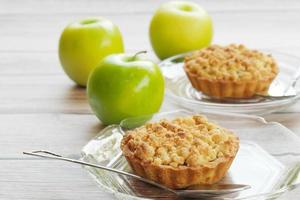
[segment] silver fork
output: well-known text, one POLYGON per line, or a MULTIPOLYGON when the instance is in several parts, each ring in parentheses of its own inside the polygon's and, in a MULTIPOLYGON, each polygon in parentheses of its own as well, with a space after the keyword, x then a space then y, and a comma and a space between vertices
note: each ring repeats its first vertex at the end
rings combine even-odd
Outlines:
POLYGON ((184 198, 195 198, 214 197, 234 193, 242 191, 250 188, 250 185, 234 184, 227 184, 207 186, 197 187, 197 189, 193 189, 175 190, 169 188, 165 186, 145 178, 127 172, 112 168, 87 162, 80 160, 64 157, 58 154, 49 151, 41 150, 36 151, 28 152, 23 152, 23 154, 39 157, 60 160, 65 161, 82 165, 98 168, 130 177, 152 185, 184 198))

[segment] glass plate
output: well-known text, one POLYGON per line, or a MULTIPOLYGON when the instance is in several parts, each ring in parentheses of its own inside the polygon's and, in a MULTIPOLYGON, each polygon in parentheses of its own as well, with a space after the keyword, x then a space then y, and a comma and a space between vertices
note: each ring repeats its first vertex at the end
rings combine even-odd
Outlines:
MULTIPOLYGON (((274 112, 282 109, 294 103, 300 96, 300 80, 297 81, 296 88, 297 95, 291 98, 280 100, 274 100, 258 98, 255 98, 247 100, 235 100, 234 103, 212 99, 193 88, 188 79, 183 69, 183 61, 186 54, 182 54, 166 59, 159 64, 163 72, 166 82, 166 96, 172 101, 177 104, 179 104, 185 108, 192 108, 198 111, 207 111, 214 110, 234 113, 257 114, 264 114, 274 112)), ((280 71, 278 75, 269 88, 273 92, 284 91, 300 69, 300 59, 296 57, 277 52, 269 51, 263 51, 269 53, 277 60, 280 71)))
MULTIPOLYGON (((278 123, 272 122, 268 123, 263 118, 252 116, 237 114, 226 114, 207 112, 202 113, 210 119, 221 125, 234 131, 239 137, 241 141, 240 149, 228 173, 222 181, 224 183, 232 183, 247 184, 251 185, 251 189, 228 197, 235 199, 239 199, 266 192, 276 191, 285 185, 299 182, 298 177, 300 169, 298 162, 300 159, 300 139, 295 134, 285 127, 278 123)), ((142 124, 152 117, 143 117, 141 118, 133 118, 125 120, 119 125, 109 126, 102 131, 82 149, 82 159, 86 161, 104 165, 131 172, 130 168, 122 154, 119 146, 125 129, 131 128, 142 124)), ((94 168, 84 167, 102 189, 107 192, 114 194, 119 199, 142 199, 146 198, 159 199, 158 197, 164 197, 164 199, 178 199, 173 195, 162 190, 132 179, 94 168)), ((191 115, 192 113, 182 110, 172 112, 155 114, 150 121, 156 121, 162 118, 173 118, 183 116, 191 115)))

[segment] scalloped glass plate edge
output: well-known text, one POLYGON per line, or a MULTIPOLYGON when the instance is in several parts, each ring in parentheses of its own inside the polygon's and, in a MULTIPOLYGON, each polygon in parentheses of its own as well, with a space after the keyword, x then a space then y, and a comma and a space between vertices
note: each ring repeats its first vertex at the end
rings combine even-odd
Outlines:
MULTIPOLYGON (((245 115, 246 114, 227 114, 215 112, 206 112, 201 114, 217 115, 222 120, 229 116, 232 121, 239 119, 242 121, 244 120, 245 122, 252 123, 252 122, 263 125, 263 127, 268 126, 273 126, 277 129, 281 129, 280 133, 284 136, 288 137, 289 144, 293 140, 298 143, 295 145, 300 145, 300 141, 298 136, 282 125, 276 122, 267 122, 261 117, 245 115)), ((95 160, 93 156, 88 155, 90 154, 96 155, 93 148, 97 145, 96 141, 101 142, 108 136, 111 136, 112 131, 120 131, 120 125, 113 125, 108 127, 107 127, 101 131, 96 136, 96 137, 89 142, 83 147, 82 152, 82 159, 87 161, 99 163, 95 160)), ((103 184, 103 180, 100 179, 97 170, 92 169, 88 167, 84 167, 87 171, 90 176, 97 182, 97 184, 102 190, 112 194, 118 199, 149 199, 145 198, 137 197, 132 194, 121 193, 117 192, 107 185, 103 184)), ((300 164, 293 168, 292 172, 286 175, 282 181, 281 185, 294 183, 296 180, 298 183, 300 164)), ((188 110, 179 110, 175 111, 160 113, 156 114, 155 117, 158 118, 165 115, 173 115, 179 112, 183 112, 186 114, 196 113, 188 110)), ((119 144, 115 144, 113 148, 118 148, 119 144)), ((295 153, 299 153, 298 149, 296 149, 295 153)), ((293 144, 292 148, 295 144, 293 144)))
MULTIPOLYGON (((300 97, 300 89, 299 87, 300 79, 297 83, 297 96, 286 99, 269 101, 254 103, 242 103, 238 104, 230 103, 221 103, 210 101, 195 99, 194 95, 191 96, 191 92, 186 88, 183 89, 182 86, 174 86, 172 80, 175 81, 174 76, 179 82, 180 77, 185 77, 185 73, 180 71, 180 76, 174 71, 178 70, 176 69, 167 70, 172 66, 176 64, 176 61, 180 63, 184 56, 192 52, 187 52, 189 53, 180 54, 166 59, 160 62, 159 65, 163 72, 164 76, 166 80, 166 96, 175 104, 179 105, 184 108, 188 108, 190 106, 198 107, 199 111, 207 111, 217 109, 223 109, 227 112, 239 113, 252 114, 265 114, 281 110, 295 103, 300 97), (176 89, 176 93, 172 90, 176 89), (173 87, 178 87, 180 88, 172 88, 173 87)), ((278 76, 274 82, 285 82, 287 74, 293 75, 295 73, 290 73, 291 69, 298 71, 300 64, 300 58, 296 56, 291 55, 277 51, 265 49, 264 52, 273 54, 278 61, 282 72, 279 79, 278 76)), ((191 88, 189 81, 185 80, 188 84, 188 88, 191 88)))

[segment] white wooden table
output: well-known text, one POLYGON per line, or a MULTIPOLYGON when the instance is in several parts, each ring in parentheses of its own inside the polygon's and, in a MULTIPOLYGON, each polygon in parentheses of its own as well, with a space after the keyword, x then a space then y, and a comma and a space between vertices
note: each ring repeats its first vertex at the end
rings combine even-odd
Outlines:
MULTIPOLYGON (((57 50, 59 35, 65 25, 74 20, 90 16, 103 16, 110 19, 119 26, 123 34, 126 48, 128 52, 134 52, 145 49, 151 51, 148 36, 148 25, 152 14, 162 1, 122 0, 101 1, 95 0, 82 1, 78 0, 0 0, 0 199, 42 200, 47 199, 80 200, 110 199, 113 197, 99 190, 87 174, 78 166, 60 162, 35 159, 23 156, 21 151, 37 149, 48 149, 70 156, 78 156, 82 146, 101 130, 102 126, 92 113, 87 102, 84 89, 76 87, 63 73, 58 60, 57 50)), ((209 11, 213 19, 215 30, 214 43, 226 44, 231 43, 242 43, 250 47, 259 48, 268 48, 288 53, 300 57, 300 1, 294 0, 287 1, 257 0, 234 1, 208 0, 203 0, 198 2, 209 11)), ((300 102, 287 109, 267 116, 267 120, 278 121, 300 135, 300 102)), ((300 194, 299 189, 281 199, 300 199, 300 194)), ((165 101, 162 110, 176 109, 165 101)), ((150 52, 149 57, 156 59, 150 52)))

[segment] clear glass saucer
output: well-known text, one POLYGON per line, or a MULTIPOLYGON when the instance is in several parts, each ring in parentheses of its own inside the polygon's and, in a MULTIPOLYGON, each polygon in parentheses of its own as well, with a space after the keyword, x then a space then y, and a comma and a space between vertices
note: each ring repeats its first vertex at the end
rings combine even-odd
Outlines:
MULTIPOLYGON (((251 189, 227 197, 237 200, 243 198, 248 199, 249 196, 270 192, 276 192, 283 186, 300 182, 300 167, 299 163, 300 159, 300 139, 295 134, 285 127, 278 123, 272 122, 268 123, 261 117, 237 114, 226 114, 209 112, 201 113, 205 115, 211 120, 221 125, 234 131, 239 137, 241 142, 240 149, 228 173, 222 181, 222 183, 250 184, 251 189)), ((120 144, 125 130, 144 124, 147 120, 156 121, 163 118, 172 118, 194 114, 184 110, 157 114, 152 116, 133 118, 125 120, 119 125, 112 125, 104 129, 82 149, 82 159, 86 161, 104 165, 131 172, 131 169, 126 160, 122 155, 120 148, 120 144)), ((101 189, 114 195, 118 199, 158 199, 160 198, 174 200, 179 198, 162 190, 132 179, 98 169, 88 167, 84 167, 93 178, 101 189)))
MULTIPOLYGON (((300 79, 297 83, 295 88, 297 95, 291 98, 278 100, 272 99, 263 99, 258 97, 246 100, 245 99, 235 100, 234 103, 230 101, 229 102, 217 100, 204 95, 192 87, 183 69, 183 61, 186 54, 181 54, 162 61, 159 65, 161 68, 166 81, 166 95, 168 100, 185 108, 192 108, 198 111, 207 111, 214 110, 234 113, 257 114, 264 114, 274 112, 282 109, 296 102, 296 101, 300 96, 300 79)), ((273 94, 277 91, 284 91, 292 80, 300 68, 300 58, 277 52, 271 51, 263 51, 272 55, 278 63, 280 72, 269 88, 273 94)))

